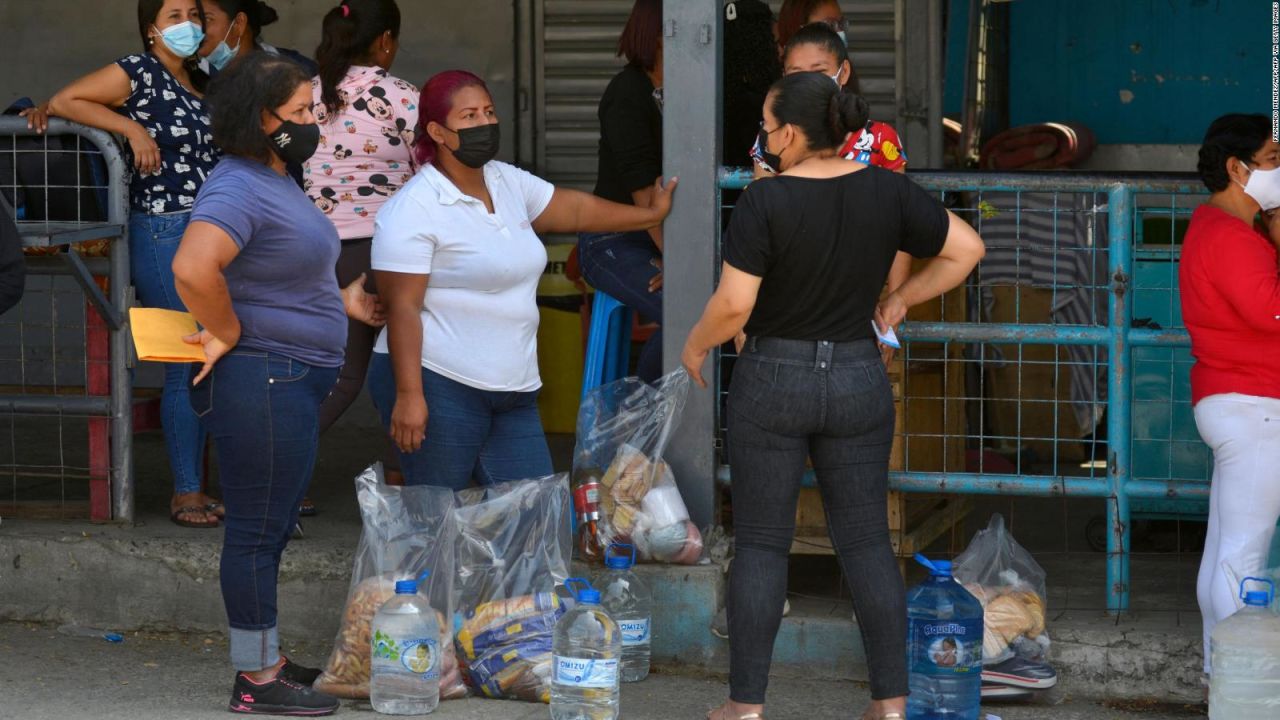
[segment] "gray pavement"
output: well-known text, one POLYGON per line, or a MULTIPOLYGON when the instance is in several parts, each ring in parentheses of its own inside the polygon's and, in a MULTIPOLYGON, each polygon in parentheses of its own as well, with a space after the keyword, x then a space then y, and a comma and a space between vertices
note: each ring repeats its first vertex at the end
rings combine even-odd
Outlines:
MULTIPOLYGON (((224 639, 218 635, 131 633, 118 645, 98 639, 63 636, 50 626, 0 622, 0 718, 7 720, 224 720, 231 678, 224 639)), ((698 720, 724 697, 726 689, 721 678, 660 675, 624 688, 621 717, 627 720, 698 720)), ((857 717, 867 698, 867 689, 857 684, 776 679, 770 689, 769 720, 815 720, 857 717)), ((1200 708, 1184 706, 1109 707, 1052 695, 1033 705, 984 707, 985 711, 1003 720, 1078 720, 1100 718, 1123 720, 1167 720, 1205 716, 1200 708)), ((435 716, 443 720, 539 720, 549 717, 546 706, 475 699, 442 704, 435 716)), ((328 649, 316 644, 292 647, 293 656, 302 663, 321 664, 328 649)), ((337 717, 374 717, 368 704, 346 703, 337 717)))

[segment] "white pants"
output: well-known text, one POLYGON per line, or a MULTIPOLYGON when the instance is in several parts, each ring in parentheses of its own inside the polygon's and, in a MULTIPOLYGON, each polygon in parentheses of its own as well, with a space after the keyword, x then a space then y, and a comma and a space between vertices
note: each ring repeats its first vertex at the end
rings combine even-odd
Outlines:
POLYGON ((1265 571, 1271 543, 1280 514, 1280 399, 1237 394, 1222 394, 1204 398, 1194 407, 1194 416, 1200 435, 1213 452, 1214 461, 1206 542, 1197 581, 1197 597, 1203 620, 1205 673, 1210 671, 1210 635, 1216 623, 1232 615, 1241 607, 1240 588, 1232 582, 1222 565, 1228 564, 1239 579, 1265 571))

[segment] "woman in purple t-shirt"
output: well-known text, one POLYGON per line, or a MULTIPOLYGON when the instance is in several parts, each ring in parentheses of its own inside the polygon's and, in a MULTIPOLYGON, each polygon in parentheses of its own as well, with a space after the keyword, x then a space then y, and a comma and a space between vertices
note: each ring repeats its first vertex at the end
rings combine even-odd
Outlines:
POLYGON ((203 345, 207 361, 192 371, 191 406, 215 442, 226 510, 226 530, 221 561, 221 589, 230 626, 230 651, 237 674, 229 709, 243 713, 320 715, 336 710, 337 700, 309 689, 319 671, 298 666, 279 655, 276 588, 281 555, 291 536, 316 457, 319 406, 332 387, 342 363, 348 317, 381 325, 375 302, 357 282, 340 291, 333 269, 339 253, 339 237, 332 224, 287 174, 286 164, 305 162, 315 151, 319 134, 312 111, 310 77, 294 62, 259 52, 232 64, 211 84, 210 93, 214 139, 227 154, 201 190, 173 266, 178 293, 204 330, 186 340, 203 345))

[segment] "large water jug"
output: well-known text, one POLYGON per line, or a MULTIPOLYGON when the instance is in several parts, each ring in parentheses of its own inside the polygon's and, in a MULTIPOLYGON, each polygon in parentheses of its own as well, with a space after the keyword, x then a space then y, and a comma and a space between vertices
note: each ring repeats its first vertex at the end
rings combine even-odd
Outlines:
POLYGON ((918 553, 915 559, 931 571, 929 579, 913 588, 907 593, 909 688, 907 720, 978 720, 980 711, 983 632, 983 609, 979 601, 953 578, 950 561, 930 561, 918 553))
POLYGON ((585 579, 571 578, 564 585, 572 591, 575 584, 582 586, 574 592, 576 603, 556 624, 553 645, 553 671, 550 707, 552 720, 616 720, 619 712, 620 669, 622 645, 618 627, 601 605, 601 595, 585 579))
POLYGON ((625 683, 642 681, 649 675, 650 667, 652 593, 632 569, 635 563, 635 548, 631 545, 615 543, 606 549, 605 558, 606 569, 597 577, 596 584, 602 596, 602 605, 611 618, 618 624, 622 641, 621 681, 625 683))
POLYGON ((1240 588, 1241 596, 1245 604, 1239 611, 1216 625, 1211 634, 1211 672, 1209 702, 1209 719, 1214 720, 1251 720, 1280 717, 1280 617, 1268 609, 1275 592, 1274 582, 1253 577, 1242 580, 1240 588), (1266 586, 1266 590, 1244 591, 1250 581, 1266 586))
MULTIPOLYGON (((418 580, 403 580, 396 583, 394 596, 381 606, 372 621, 370 697, 373 708, 380 713, 398 715, 422 715, 434 711, 439 704, 441 658, 439 645, 440 633, 437 614, 424 596, 418 594, 418 580)), ((424 572, 420 580, 428 576, 424 572)))

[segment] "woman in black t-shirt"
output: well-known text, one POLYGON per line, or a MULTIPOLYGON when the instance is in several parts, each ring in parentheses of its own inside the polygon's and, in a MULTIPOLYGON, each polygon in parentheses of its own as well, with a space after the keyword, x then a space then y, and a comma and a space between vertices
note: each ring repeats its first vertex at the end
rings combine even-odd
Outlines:
POLYGON ((765 102, 757 154, 779 177, 747 187, 734 211, 726 237, 721 283, 686 343, 682 361, 697 383, 709 351, 745 330, 748 340, 735 368, 727 401, 736 553, 729 580, 730 701, 710 714, 711 720, 747 720, 761 717, 773 645, 781 620, 798 493, 808 457, 812 459, 828 517, 831 537, 851 592, 868 659, 872 699, 863 719, 903 718, 907 693, 905 593, 891 547, 885 512, 888 466, 894 423, 893 397, 872 328, 899 324, 909 308, 961 284, 985 253, 977 233, 903 175, 843 160, 836 151, 848 133, 865 127, 868 107, 862 97, 843 93, 821 72, 788 75, 773 86, 765 102), (932 260, 880 303, 876 304, 897 251, 932 260))
MULTIPOLYGON (((654 199, 655 181, 662 173, 662 103, 663 65, 661 28, 662 10, 661 0, 637 0, 619 40, 618 55, 626 57, 628 64, 611 80, 597 109, 601 128, 597 183, 593 193, 609 201, 648 208, 654 199)), ((616 233, 581 233, 577 248, 584 279, 595 288, 613 296, 652 323, 662 321, 662 229, 660 225, 647 231, 616 233)), ((636 374, 647 383, 661 375, 662 336, 660 329, 651 336, 641 351, 636 374)))

